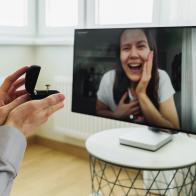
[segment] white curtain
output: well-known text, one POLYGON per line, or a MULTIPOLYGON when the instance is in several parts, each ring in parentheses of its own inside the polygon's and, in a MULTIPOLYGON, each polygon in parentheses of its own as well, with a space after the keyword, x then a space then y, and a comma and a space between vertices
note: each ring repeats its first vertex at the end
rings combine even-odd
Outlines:
POLYGON ((193 72, 192 53, 194 53, 194 51, 192 51, 192 30, 190 29, 184 29, 183 35, 182 46, 182 77, 181 75, 182 80, 181 85, 182 83, 181 94, 181 107, 182 115, 181 113, 182 121, 182 129, 183 129, 187 130, 192 128, 192 121, 191 123, 192 115, 192 100, 193 96, 192 92, 193 86, 193 79, 192 74, 193 72))
POLYGON ((192 37, 191 35, 192 41, 192 76, 191 74, 192 78, 193 85, 192 88, 192 129, 195 130, 196 130, 196 28, 192 30, 192 37))
POLYGON ((196 114, 196 28, 192 28, 194 29, 185 30, 183 35, 182 54, 182 100, 181 104, 182 108, 182 129, 186 129, 195 130, 196 132, 196 122, 195 118, 196 114))

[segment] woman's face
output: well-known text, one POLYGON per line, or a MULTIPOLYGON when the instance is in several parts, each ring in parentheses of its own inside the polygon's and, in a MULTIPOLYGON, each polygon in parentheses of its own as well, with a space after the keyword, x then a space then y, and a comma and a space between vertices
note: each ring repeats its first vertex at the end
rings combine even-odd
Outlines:
POLYGON ((120 43, 120 58, 123 69, 125 73, 130 80, 134 82, 138 82, 141 79, 143 67, 144 62, 147 60, 150 50, 146 36, 143 31, 138 29, 133 29, 135 30, 126 30, 122 33, 120 43))

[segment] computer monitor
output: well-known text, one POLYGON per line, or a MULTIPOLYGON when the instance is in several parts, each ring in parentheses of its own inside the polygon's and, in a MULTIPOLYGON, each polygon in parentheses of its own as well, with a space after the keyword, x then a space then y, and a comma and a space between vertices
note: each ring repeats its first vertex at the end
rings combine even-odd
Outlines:
POLYGON ((196 114, 196 105, 194 99, 196 96, 196 83, 194 82, 196 77, 196 27, 139 27, 135 28, 121 28, 99 29, 75 29, 74 50, 73 85, 72 98, 72 111, 74 112, 107 118, 139 124, 145 125, 158 132, 161 130, 172 132, 182 132, 196 134, 196 120, 194 120, 194 114, 196 114))

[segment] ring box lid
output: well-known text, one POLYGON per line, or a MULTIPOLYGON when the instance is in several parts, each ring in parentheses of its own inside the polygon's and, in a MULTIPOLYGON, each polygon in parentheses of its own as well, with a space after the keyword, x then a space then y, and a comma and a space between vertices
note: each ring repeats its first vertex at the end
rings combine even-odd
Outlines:
POLYGON ((26 72, 25 85, 25 87, 26 89, 29 94, 34 95, 36 91, 35 92, 35 88, 38 78, 41 68, 41 67, 36 65, 32 65, 31 68, 30 66, 26 72))

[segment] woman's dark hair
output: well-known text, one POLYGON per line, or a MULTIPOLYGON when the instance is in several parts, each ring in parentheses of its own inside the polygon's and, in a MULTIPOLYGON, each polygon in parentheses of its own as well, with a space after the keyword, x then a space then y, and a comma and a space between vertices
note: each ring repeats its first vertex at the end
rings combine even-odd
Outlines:
MULTIPOLYGON (((156 42, 154 38, 154 37, 150 31, 151 30, 143 29, 138 29, 143 31, 147 39, 150 50, 154 51, 153 60, 153 65, 152 69, 151 78, 148 85, 147 90, 147 94, 150 99, 157 109, 159 109, 158 87, 159 81, 158 67, 157 50, 156 42)), ((118 64, 117 62, 116 69, 115 80, 113 88, 113 94, 115 103, 118 104, 120 100, 123 95, 127 90, 130 86, 130 82, 131 82, 127 77, 122 67, 122 65, 120 59, 120 42, 121 36, 125 30, 124 30, 120 33, 119 40, 119 45, 117 51, 117 58, 118 64)), ((128 97, 127 100, 128 102, 128 97)))

